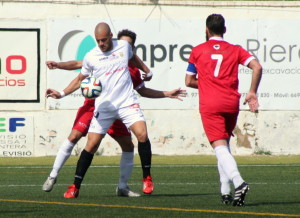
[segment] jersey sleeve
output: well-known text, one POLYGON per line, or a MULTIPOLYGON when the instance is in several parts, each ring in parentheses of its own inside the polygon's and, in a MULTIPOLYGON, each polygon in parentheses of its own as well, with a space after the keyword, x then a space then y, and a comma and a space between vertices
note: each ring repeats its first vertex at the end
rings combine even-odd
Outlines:
POLYGON ((131 45, 128 41, 121 39, 120 42, 121 40, 123 44, 124 43, 126 48, 128 51, 128 56, 130 60, 133 56, 133 50, 131 45))
POLYGON ((83 61, 82 67, 81 70, 81 74, 85 75, 83 76, 88 76, 92 73, 92 69, 91 68, 88 60, 89 54, 89 52, 85 57, 83 61))
POLYGON ((188 66, 186 72, 186 74, 190 75, 194 75, 197 74, 196 66, 195 65, 195 61, 193 49, 192 51, 189 58, 188 62, 188 66))
POLYGON ((133 51, 132 47, 128 42, 128 48, 129 46, 128 50, 129 48, 129 58, 130 60, 133 56, 133 51))
POLYGON ((189 59, 188 58, 188 63, 195 64, 195 58, 194 53, 194 49, 191 50, 193 51, 191 51, 189 59))
POLYGON ((250 62, 252 60, 256 58, 246 50, 241 47, 239 47, 240 51, 239 53, 240 55, 240 64, 245 65, 243 66, 247 66, 250 62))
POLYGON ((197 70, 194 64, 190 63, 188 63, 188 68, 187 66, 186 74, 191 75, 197 74, 197 70))

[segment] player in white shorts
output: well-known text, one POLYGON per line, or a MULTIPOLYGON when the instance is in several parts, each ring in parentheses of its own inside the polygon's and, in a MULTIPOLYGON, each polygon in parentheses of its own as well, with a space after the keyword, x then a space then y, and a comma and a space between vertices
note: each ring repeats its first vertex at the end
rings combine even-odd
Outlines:
POLYGON ((150 171, 152 154, 151 149, 151 145, 148 137, 145 119, 139 107, 139 103, 136 95, 134 91, 132 82, 128 68, 128 62, 130 58, 137 66, 141 63, 133 56, 131 45, 126 41, 120 40, 112 41, 112 34, 109 26, 105 23, 99 23, 95 29, 95 36, 98 46, 90 51, 84 58, 83 65, 81 72, 63 91, 62 95, 67 95, 73 92, 79 88, 81 81, 91 74, 95 77, 100 78, 102 85, 102 92, 95 102, 95 115, 92 120, 88 136, 88 140, 85 148, 82 152, 78 161, 76 170, 74 183, 64 195, 67 198, 77 197, 82 180, 92 160, 94 154, 97 150, 108 129, 116 119, 120 119, 135 135, 138 141, 138 150, 141 160, 143 171, 143 178, 151 177, 150 171))

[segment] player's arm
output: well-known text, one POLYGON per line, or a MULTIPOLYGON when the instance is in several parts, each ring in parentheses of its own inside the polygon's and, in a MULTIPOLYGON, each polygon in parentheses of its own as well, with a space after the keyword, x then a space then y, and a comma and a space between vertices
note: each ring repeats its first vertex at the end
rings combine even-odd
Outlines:
POLYGON ((56 69, 73 70, 80 69, 82 66, 82 61, 83 63, 82 59, 81 61, 72 60, 72 61, 63 62, 47 61, 46 64, 49 69, 56 69))
POLYGON ((197 76, 197 71, 195 65, 191 63, 189 63, 188 66, 185 79, 185 83, 187 87, 198 89, 198 80, 196 76, 197 76))
POLYGON ((257 96, 256 94, 259 86, 262 75, 262 67, 258 61, 254 59, 250 61, 249 65, 247 66, 253 70, 252 75, 252 79, 250 89, 247 95, 246 96, 244 104, 247 103, 248 103, 249 107, 251 112, 256 112, 259 106, 257 96))
POLYGON ((70 83, 63 91, 59 92, 53 89, 47 89, 46 92, 46 96, 47 98, 50 97, 57 99, 59 99, 63 97, 72 93, 78 89, 79 89, 81 83, 87 76, 82 75, 84 74, 79 73, 77 77, 70 82, 70 83))
POLYGON ((142 75, 144 81, 149 81, 151 80, 153 75, 151 71, 139 57, 135 54, 133 54, 133 56, 130 60, 134 65, 136 67, 144 72, 142 75))
POLYGON ((186 94, 186 90, 181 90, 181 88, 179 88, 169 91, 160 91, 148 88, 144 86, 136 90, 142 97, 153 98, 166 98, 166 97, 170 98, 174 98, 182 101, 181 97, 186 97, 187 93, 186 94))

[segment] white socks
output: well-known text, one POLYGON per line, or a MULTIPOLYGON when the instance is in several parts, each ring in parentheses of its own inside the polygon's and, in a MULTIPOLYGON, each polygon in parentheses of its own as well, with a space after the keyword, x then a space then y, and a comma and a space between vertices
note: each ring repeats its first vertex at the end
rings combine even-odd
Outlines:
POLYGON ((127 183, 131 175, 133 168, 134 164, 133 163, 134 156, 134 152, 122 152, 120 163, 120 175, 118 187, 122 189, 127 187, 127 183))
POLYGON ((235 160, 229 151, 228 147, 224 145, 222 145, 214 148, 216 156, 218 160, 218 169, 220 164, 221 172, 225 173, 222 175, 222 178, 220 173, 220 180, 223 179, 224 179, 225 182, 225 177, 224 175, 233 182, 235 188, 236 188, 241 185, 244 181, 240 175, 239 171, 238 170, 237 165, 235 160))
POLYGON ((231 182, 229 178, 228 178, 223 170, 223 168, 222 168, 220 163, 218 160, 218 169, 220 177, 220 179, 221 187, 220 185, 221 193, 222 195, 229 194, 231 193, 230 182, 231 182))
POLYGON ((57 177, 60 170, 64 164, 71 154, 72 151, 75 144, 71 142, 67 139, 66 139, 60 148, 58 152, 54 163, 53 168, 50 174, 50 177, 55 178, 57 177))

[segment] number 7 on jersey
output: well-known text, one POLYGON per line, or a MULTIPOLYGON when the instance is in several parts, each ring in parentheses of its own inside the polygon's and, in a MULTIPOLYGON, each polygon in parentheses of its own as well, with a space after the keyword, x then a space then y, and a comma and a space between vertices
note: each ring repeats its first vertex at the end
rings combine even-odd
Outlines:
POLYGON ((214 72, 214 77, 218 77, 221 65, 223 60, 223 56, 220 54, 212 54, 211 57, 212 58, 210 59, 217 60, 217 62, 214 72))

